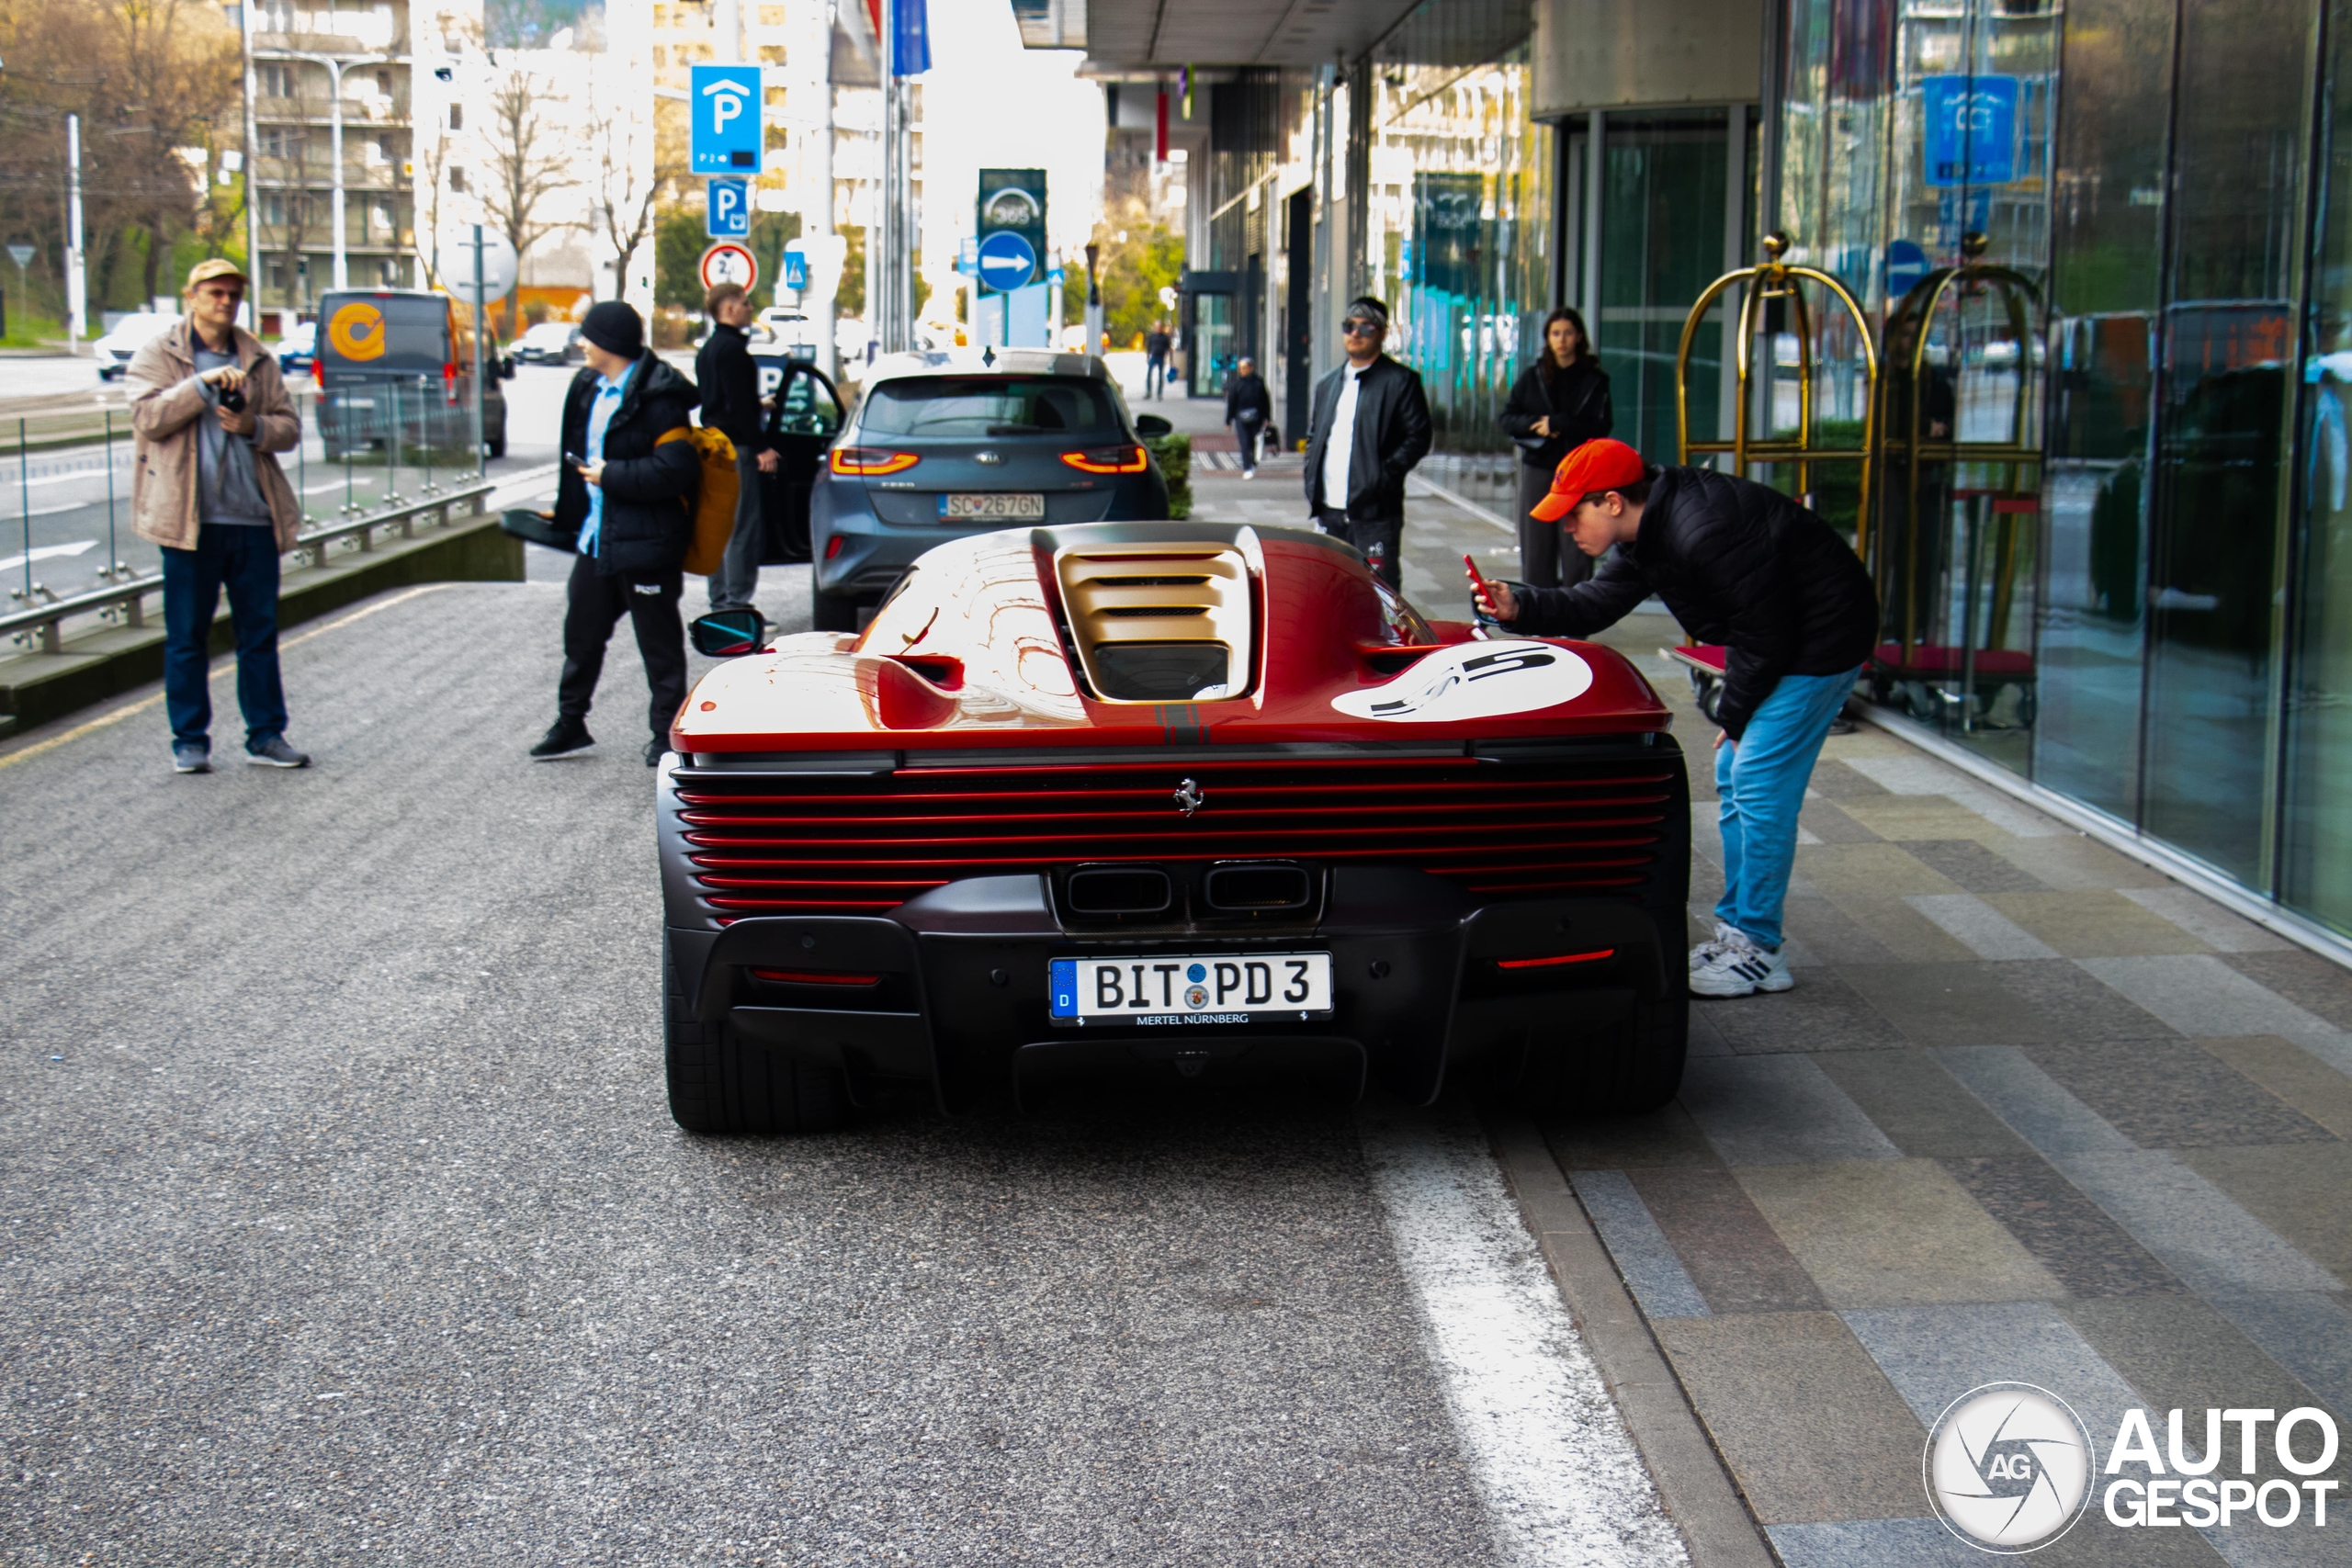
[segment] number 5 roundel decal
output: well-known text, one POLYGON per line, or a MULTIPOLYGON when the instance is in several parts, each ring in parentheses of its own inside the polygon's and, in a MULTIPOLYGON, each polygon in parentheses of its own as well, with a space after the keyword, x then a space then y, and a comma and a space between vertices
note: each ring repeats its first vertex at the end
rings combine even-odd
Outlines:
POLYGON ((1488 641, 1460 644, 1430 655, 1392 682, 1334 697, 1331 706, 1354 717, 1405 723, 1441 722, 1494 717, 1547 708, 1577 698, 1590 687, 1593 678, 1589 664, 1576 653, 1550 644, 1529 641, 1488 641))

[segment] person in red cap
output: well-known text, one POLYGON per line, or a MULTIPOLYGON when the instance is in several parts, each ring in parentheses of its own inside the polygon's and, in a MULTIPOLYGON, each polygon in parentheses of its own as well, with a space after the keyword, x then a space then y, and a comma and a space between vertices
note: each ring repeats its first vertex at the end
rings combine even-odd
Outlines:
POLYGON ((1690 987, 1695 995, 1718 998, 1787 990, 1794 983, 1781 952, 1783 908, 1806 784, 1827 733, 1876 638, 1880 613, 1871 581, 1850 547, 1816 514, 1769 487, 1702 468, 1650 466, 1625 443, 1600 438, 1579 445, 1558 464, 1550 493, 1530 514, 1566 524, 1578 550, 1602 562, 1592 579, 1565 589, 1497 583, 1491 597, 1472 587, 1477 607, 1514 632, 1586 637, 1613 624, 1655 592, 1693 639, 1727 648, 1714 753, 1725 881, 1713 937, 1691 952, 1690 987))

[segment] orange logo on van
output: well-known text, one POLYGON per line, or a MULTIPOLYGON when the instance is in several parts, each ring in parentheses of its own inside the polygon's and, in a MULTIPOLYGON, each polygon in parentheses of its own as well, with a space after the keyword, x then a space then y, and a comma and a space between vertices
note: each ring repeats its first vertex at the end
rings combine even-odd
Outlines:
POLYGON ((385 351, 384 319, 380 309, 365 302, 351 302, 338 309, 328 321, 328 341, 337 355, 348 360, 368 361, 381 357, 385 351))

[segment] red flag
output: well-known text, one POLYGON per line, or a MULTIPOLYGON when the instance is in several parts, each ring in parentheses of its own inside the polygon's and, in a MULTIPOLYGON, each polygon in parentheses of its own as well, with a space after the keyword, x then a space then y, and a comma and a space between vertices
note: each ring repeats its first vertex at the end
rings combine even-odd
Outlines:
POLYGON ((1164 89, 1158 92, 1156 103, 1156 130, 1155 157, 1158 162, 1166 163, 1169 152, 1169 96, 1164 89))

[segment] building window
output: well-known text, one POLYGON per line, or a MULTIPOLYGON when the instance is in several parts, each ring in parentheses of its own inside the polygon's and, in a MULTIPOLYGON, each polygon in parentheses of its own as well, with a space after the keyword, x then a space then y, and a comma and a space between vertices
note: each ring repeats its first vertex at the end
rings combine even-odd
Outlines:
POLYGON ((462 130, 464 127, 463 105, 452 102, 448 109, 448 128, 452 130, 462 130))
POLYGON ((260 96, 283 98, 296 96, 293 67, 288 63, 270 62, 257 65, 257 89, 260 96))
POLYGON ((468 189, 466 172, 462 167, 451 167, 448 172, 449 189, 454 193, 464 194, 468 189))
POLYGON ((389 98, 392 94, 392 84, 391 73, 385 70, 379 70, 375 74, 378 96, 389 98))

